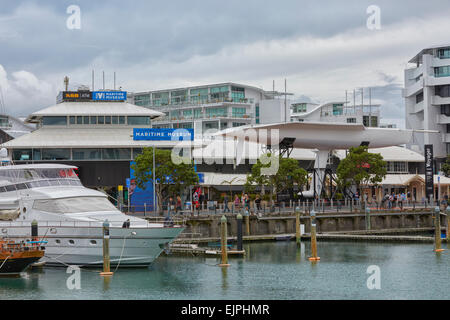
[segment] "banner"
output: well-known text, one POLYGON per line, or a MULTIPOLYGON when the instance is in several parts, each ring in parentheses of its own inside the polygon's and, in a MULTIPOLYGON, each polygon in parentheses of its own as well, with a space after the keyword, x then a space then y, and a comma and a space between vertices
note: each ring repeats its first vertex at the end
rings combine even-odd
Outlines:
POLYGON ((425 191, 427 199, 430 199, 430 197, 434 197, 434 182, 433 178, 434 172, 433 149, 433 145, 425 145, 424 147, 425 163, 425 191))
POLYGON ((194 141, 194 129, 185 129, 157 128, 133 128, 133 140, 139 140, 162 141, 189 141, 187 140, 194 141))
POLYGON ((123 91, 96 91, 92 92, 92 100, 97 101, 125 101, 127 98, 127 92, 123 91))

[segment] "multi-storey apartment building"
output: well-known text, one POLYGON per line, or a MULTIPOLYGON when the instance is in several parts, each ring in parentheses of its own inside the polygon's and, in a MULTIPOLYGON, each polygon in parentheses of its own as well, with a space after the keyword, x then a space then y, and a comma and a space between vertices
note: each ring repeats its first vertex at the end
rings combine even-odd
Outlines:
POLYGON ((331 122, 356 123, 369 127, 379 127, 380 111, 380 105, 350 105, 343 102, 330 102, 320 105, 312 103, 298 103, 292 104, 292 110, 291 121, 308 121, 331 122))
POLYGON ((403 93, 405 99, 406 119, 406 128, 413 129, 422 129, 439 131, 439 133, 415 133, 413 141, 410 146, 413 149, 423 153, 425 144, 433 144, 434 154, 439 164, 450 152, 450 45, 448 46, 436 46, 423 49, 408 62, 415 65, 405 70, 404 75, 405 86, 403 93))
POLYGON ((290 102, 283 97, 291 94, 274 91, 266 91, 260 88, 233 83, 216 84, 134 93, 128 93, 128 101, 139 106, 147 107, 165 113, 165 116, 152 122, 153 128, 193 128, 197 131, 202 130, 215 129, 220 130, 243 125, 290 121, 290 102))

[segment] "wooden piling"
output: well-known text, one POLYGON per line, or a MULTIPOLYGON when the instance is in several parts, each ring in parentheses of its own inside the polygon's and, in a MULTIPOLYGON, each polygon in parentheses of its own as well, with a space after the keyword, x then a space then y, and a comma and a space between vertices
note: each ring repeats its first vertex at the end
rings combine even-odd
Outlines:
POLYGON ((103 272, 100 273, 100 276, 112 276, 113 272, 110 271, 110 261, 109 246, 110 232, 109 227, 110 225, 108 220, 106 219, 103 224, 103 272))
POLYGON ((227 247, 227 220, 224 214, 221 219, 221 264, 218 265, 221 267, 226 267, 231 266, 228 264, 227 247))
POLYGON ((440 216, 440 209, 441 208, 437 207, 435 209, 434 221, 435 229, 435 252, 441 252, 445 250, 441 248, 441 235, 440 216))
POLYGON ((242 251, 243 249, 243 244, 242 227, 242 215, 239 213, 237 216, 237 249, 238 251, 242 251))
POLYGON ((245 213, 246 227, 246 232, 247 236, 250 236, 250 222, 249 213, 246 209, 245 213))
POLYGON ((320 259, 321 258, 317 256, 317 247, 316 228, 316 217, 315 212, 313 209, 310 214, 311 220, 311 254, 312 256, 308 259, 313 262, 315 261, 319 261, 320 259))
POLYGON ((370 212, 370 208, 366 207, 365 212, 366 228, 366 230, 370 230, 371 229, 370 212))
POLYGON ((301 245, 301 241, 300 224, 300 208, 298 207, 296 207, 296 243, 299 248, 301 245))

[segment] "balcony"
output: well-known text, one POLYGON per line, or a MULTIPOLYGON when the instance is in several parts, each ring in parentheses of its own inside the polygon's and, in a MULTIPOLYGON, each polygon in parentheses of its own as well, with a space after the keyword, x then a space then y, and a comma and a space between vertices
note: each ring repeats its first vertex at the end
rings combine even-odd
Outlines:
POLYGON ((432 96, 432 101, 430 102, 434 105, 437 105, 450 104, 450 97, 442 97, 435 95, 436 96, 432 96))
POLYGON ((416 94, 421 90, 423 89, 424 83, 423 78, 412 85, 407 87, 404 92, 404 97, 408 97, 416 94))
POLYGON ((450 117, 447 116, 442 114, 437 114, 436 117, 436 123, 441 124, 450 124, 450 117))
POLYGON ((422 100, 421 102, 414 105, 410 107, 409 113, 412 114, 420 112, 424 110, 424 103, 422 100))

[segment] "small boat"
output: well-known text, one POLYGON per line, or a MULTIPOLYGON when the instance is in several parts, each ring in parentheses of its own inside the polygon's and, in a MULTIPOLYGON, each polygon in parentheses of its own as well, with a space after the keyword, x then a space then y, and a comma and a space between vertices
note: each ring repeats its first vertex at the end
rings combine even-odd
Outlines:
POLYGON ((0 239, 0 276, 7 275, 18 275, 27 269, 31 264, 35 263, 44 256, 44 247, 40 247, 40 242, 32 241, 19 241, 21 242, 5 239, 0 239))

